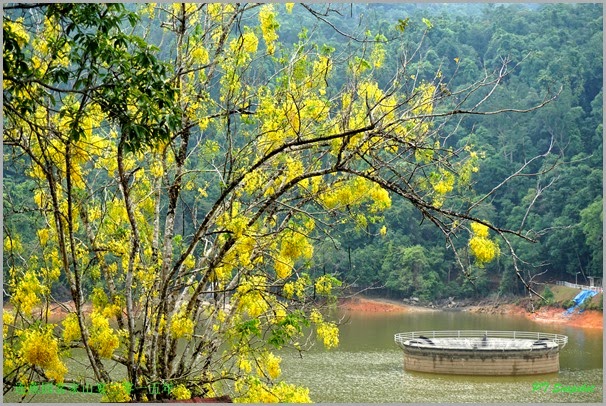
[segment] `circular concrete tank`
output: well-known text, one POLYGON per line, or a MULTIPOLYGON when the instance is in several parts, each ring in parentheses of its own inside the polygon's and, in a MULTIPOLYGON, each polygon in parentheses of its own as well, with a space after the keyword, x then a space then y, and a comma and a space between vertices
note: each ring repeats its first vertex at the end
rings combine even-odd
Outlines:
POLYGON ((459 331, 421 331, 395 334, 394 340, 404 352, 404 369, 412 371, 447 374, 476 375, 529 375, 559 372, 559 352, 566 344, 568 340, 567 336, 547 333, 511 331, 479 331, 461 330, 459 331))

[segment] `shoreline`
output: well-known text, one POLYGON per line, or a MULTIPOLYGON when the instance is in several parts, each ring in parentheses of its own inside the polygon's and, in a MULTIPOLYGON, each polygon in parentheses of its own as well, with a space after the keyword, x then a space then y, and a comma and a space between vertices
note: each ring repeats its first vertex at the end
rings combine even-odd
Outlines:
POLYGON ((495 304, 478 304, 455 308, 433 308, 417 305, 405 304, 395 300, 357 296, 339 300, 339 309, 349 312, 362 313, 419 313, 441 311, 460 311, 474 313, 494 314, 523 317, 535 322, 549 324, 565 324, 569 326, 594 329, 603 329, 603 312, 598 310, 586 310, 579 314, 575 312, 569 316, 564 314, 566 309, 559 307, 544 306, 534 311, 528 311, 522 306, 511 303, 495 304))
MULTIPOLYGON (((455 307, 448 307, 424 306, 420 304, 408 304, 397 300, 382 298, 374 298, 357 295, 339 299, 338 304, 339 310, 348 312, 365 314, 380 313, 415 313, 448 312, 464 312, 523 317, 534 322, 548 324, 564 324, 569 326, 594 329, 603 329, 603 312, 599 310, 586 310, 581 313, 577 311, 570 315, 565 315, 566 308, 550 306, 543 306, 533 311, 528 310, 528 306, 512 303, 502 303, 483 300, 476 303, 455 307)), ((49 319, 55 322, 62 320, 67 314, 65 307, 73 312, 73 303, 66 302, 60 304, 56 304, 50 308, 49 319)), ((84 309, 85 313, 90 313, 93 305, 85 304, 84 309)), ((9 304, 4 304, 4 310, 9 310, 13 307, 9 304)))

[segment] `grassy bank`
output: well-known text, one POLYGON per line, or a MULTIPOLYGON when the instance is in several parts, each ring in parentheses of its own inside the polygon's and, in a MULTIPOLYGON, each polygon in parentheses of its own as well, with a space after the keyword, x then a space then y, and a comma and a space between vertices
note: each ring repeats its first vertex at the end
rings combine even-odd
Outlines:
MULTIPOLYGON (((550 284, 546 286, 542 293, 544 297, 547 289, 552 292, 553 298, 545 303, 550 306, 555 307, 568 308, 574 305, 573 300, 579 293, 581 290, 564 286, 550 284)), ((603 310, 603 293, 599 293, 583 303, 580 308, 584 310, 603 310)))

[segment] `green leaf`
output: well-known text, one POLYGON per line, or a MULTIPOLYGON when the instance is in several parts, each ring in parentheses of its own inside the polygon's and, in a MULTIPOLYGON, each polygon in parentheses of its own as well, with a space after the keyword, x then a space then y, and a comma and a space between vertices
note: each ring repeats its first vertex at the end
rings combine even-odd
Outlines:
POLYGON ((254 335, 255 336, 260 336, 261 331, 260 333, 259 325, 260 323, 258 319, 254 319, 242 323, 238 325, 237 330, 241 335, 246 336, 254 335))
POLYGON ((321 55, 328 56, 334 52, 336 48, 326 45, 327 44, 323 44, 321 50, 321 55))
POLYGON ((396 25, 396 30, 403 33, 405 30, 408 24, 410 19, 408 18, 407 18, 403 20, 401 19, 399 19, 397 24, 396 25))

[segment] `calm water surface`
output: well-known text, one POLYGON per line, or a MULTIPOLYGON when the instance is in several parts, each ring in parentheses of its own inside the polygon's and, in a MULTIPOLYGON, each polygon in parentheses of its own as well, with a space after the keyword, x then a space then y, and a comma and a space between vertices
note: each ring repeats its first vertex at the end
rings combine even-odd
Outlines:
POLYGON ((429 312, 425 313, 392 314, 388 313, 349 314, 349 322, 341 328, 339 348, 328 351, 317 346, 301 358, 293 354, 282 354, 283 379, 289 382, 307 386, 314 402, 355 402, 372 403, 376 402, 453 403, 471 402, 476 403, 552 403, 603 402, 603 329, 583 329, 551 324, 541 324, 519 317, 451 312, 429 312), (438 375, 404 371, 402 352, 392 339, 395 333, 417 330, 509 330, 550 332, 568 335, 570 341, 560 354, 560 372, 546 375, 515 377, 493 377, 438 375), (561 385, 571 386, 595 385, 593 393, 558 393, 557 388, 561 385), (533 383, 546 382, 547 392, 533 391, 533 383))
MULTIPOLYGON (((370 403, 461 403, 468 402, 477 404, 492 403, 556 403, 601 402, 603 394, 603 331, 599 329, 586 329, 534 323, 524 318, 454 312, 426 312, 420 313, 396 314, 385 313, 349 314, 349 322, 341 327, 340 345, 337 349, 326 351, 319 344, 301 357, 292 353, 282 353, 282 380, 310 388, 310 394, 315 402, 370 403), (570 341, 560 354, 560 373, 536 376, 516 377, 484 377, 440 375, 404 372, 402 352, 393 341, 394 333, 419 330, 460 330, 506 330, 539 331, 566 334, 570 341), (556 384, 577 386, 586 385, 595 385, 594 393, 553 393, 556 384), (548 384, 547 393, 533 390, 533 383, 544 382, 548 384)), ((73 394, 69 395, 39 395, 26 397, 25 402, 62 403, 68 402, 87 403, 97 403, 101 399, 99 394, 73 394)), ((77 357, 68 365, 71 371, 86 370, 86 363, 79 364, 77 357)), ((13 394, 8 394, 3 401, 14 402, 20 399, 13 394)))

